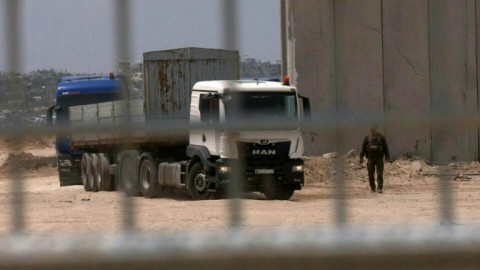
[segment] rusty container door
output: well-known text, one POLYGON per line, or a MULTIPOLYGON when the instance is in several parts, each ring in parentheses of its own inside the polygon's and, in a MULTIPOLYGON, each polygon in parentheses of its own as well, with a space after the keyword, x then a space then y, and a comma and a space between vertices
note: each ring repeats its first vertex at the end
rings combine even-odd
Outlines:
POLYGON ((196 82, 208 80, 226 80, 239 79, 239 55, 238 51, 198 48, 183 48, 179 49, 148 52, 144 53, 144 80, 145 84, 144 88, 145 110, 146 116, 150 118, 174 118, 178 117, 183 118, 188 118, 189 113, 191 89, 196 82))

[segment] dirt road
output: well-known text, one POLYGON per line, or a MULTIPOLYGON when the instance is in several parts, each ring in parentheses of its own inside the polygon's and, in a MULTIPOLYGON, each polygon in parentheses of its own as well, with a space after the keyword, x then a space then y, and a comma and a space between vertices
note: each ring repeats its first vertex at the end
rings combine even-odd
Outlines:
MULTIPOLYGON (((335 179, 345 179, 345 186, 348 221, 352 227, 372 226, 429 225, 439 224, 440 191, 437 178, 424 175, 437 170, 420 160, 399 160, 387 165, 384 194, 370 193, 366 177, 366 170, 355 163, 355 158, 346 159, 345 166, 335 169, 334 162, 339 158, 307 158, 306 184, 303 190, 296 192, 290 201, 268 201, 260 194, 253 193, 247 194, 240 200, 243 211, 242 227, 246 229, 293 228, 334 226, 335 222, 335 203, 337 198, 333 186, 335 179)), ((26 234, 35 235, 96 233, 101 232, 115 233, 122 230, 124 196, 119 192, 108 192, 86 193, 81 186, 59 187, 56 169, 52 165, 26 169, 20 168, 24 190, 21 194, 25 199, 24 212, 26 223, 26 234)), ((159 199, 129 198, 135 207, 136 226, 142 231, 151 232, 165 232, 223 230, 229 227, 229 200, 190 201, 184 191, 170 191, 159 199)), ((449 176, 447 181, 452 187, 455 222, 458 226, 480 225, 480 176, 458 177, 449 176)), ((0 150, 0 235, 10 234, 12 227, 12 183, 19 180, 10 174, 11 165, 8 164, 8 152, 5 147, 0 150)), ((52 146, 36 145, 23 150, 29 158, 51 156, 55 155, 52 146)), ((450 173, 469 173, 480 172, 480 165, 476 163, 450 165, 450 173)), ((21 164, 32 164, 32 160, 28 160, 21 164)))

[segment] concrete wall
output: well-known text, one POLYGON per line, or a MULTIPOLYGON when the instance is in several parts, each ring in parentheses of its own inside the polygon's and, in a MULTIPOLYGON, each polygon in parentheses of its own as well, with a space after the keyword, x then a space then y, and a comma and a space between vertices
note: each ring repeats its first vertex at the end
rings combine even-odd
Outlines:
MULTIPOLYGON (((359 116, 366 115, 381 119, 383 115, 383 86, 381 19, 381 0, 346 0, 344 1, 335 1, 335 11, 336 61, 337 107, 338 114, 343 117, 354 114, 359 116)), ((365 128, 351 125, 339 131, 339 141, 338 150, 344 152, 355 147, 359 148, 365 132, 365 128), (359 134, 353 137, 352 134, 359 134)))
POLYGON ((411 153, 431 158, 431 145, 430 126, 426 126, 419 120, 429 116, 430 110, 429 48, 428 27, 428 0, 392 0, 382 2, 383 28, 383 50, 385 111, 387 119, 387 126, 385 133, 388 138, 391 152, 398 154, 411 153), (405 123, 397 123, 388 119, 406 117, 413 119, 405 123))
POLYGON ((371 122, 384 123, 381 128, 386 135, 393 157, 407 153, 416 154, 439 161, 462 160, 477 160, 479 144, 478 124, 466 123, 457 120, 467 119, 478 112, 478 91, 477 78, 480 70, 476 60, 480 25, 480 0, 305 0, 301 1, 285 0, 286 28, 287 49, 284 59, 293 83, 297 85, 302 93, 310 97, 313 111, 325 117, 314 129, 306 131, 307 154, 319 154, 331 151, 358 150, 371 122), (339 128, 328 124, 328 116, 338 116, 352 122, 339 128), (432 115, 444 120, 444 115, 454 117, 451 122, 438 124, 425 121, 432 115))
MULTIPOLYGON (((429 0, 430 72, 431 85, 430 89, 431 99, 431 111, 438 115, 445 112, 449 115, 461 116, 470 113, 477 113, 477 89, 476 80, 475 0, 452 1, 448 0, 429 0)), ((454 122, 447 126, 432 127, 432 155, 435 160, 450 159, 470 160, 478 158, 478 127, 460 125, 454 122)))
MULTIPOLYGON (((293 75, 293 80, 297 82, 297 86, 314 101, 314 110, 326 115, 335 115, 337 104, 335 60, 334 12, 334 0, 328 0, 326 1, 307 1, 302 5, 295 6, 293 11, 291 8, 290 15, 297 14, 309 14, 310 9, 319 11, 308 16, 299 16, 295 18, 294 24, 305 25, 305 30, 300 33, 295 31, 295 39, 289 41, 291 48, 308 53, 301 61, 301 65, 297 65, 287 73, 293 75)), ((331 151, 332 147, 337 145, 336 130, 330 130, 326 128, 305 131, 305 141, 312 147, 311 152, 326 152, 331 151)), ((292 33, 294 26, 289 26, 290 34, 292 33)), ((329 123, 323 123, 324 128, 329 123)))

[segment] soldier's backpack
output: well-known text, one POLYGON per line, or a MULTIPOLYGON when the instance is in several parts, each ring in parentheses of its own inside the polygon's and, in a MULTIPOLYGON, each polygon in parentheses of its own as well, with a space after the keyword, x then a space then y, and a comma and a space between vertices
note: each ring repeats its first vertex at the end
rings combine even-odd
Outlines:
POLYGON ((369 142, 368 143, 368 153, 374 155, 379 155, 383 154, 383 147, 382 138, 380 134, 370 134, 368 138, 369 142))

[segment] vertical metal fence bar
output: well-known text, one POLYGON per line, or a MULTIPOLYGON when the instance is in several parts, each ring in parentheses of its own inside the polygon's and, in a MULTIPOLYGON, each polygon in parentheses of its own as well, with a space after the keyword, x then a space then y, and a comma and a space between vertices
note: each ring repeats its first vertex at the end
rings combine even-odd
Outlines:
MULTIPOLYGON (((237 6, 237 0, 221 0, 222 7, 221 5, 223 32, 223 47, 226 49, 234 49, 238 47, 238 29, 237 6)), ((242 221, 242 208, 241 201, 237 199, 240 193, 242 179, 243 175, 239 172, 244 172, 244 164, 237 164, 233 170, 239 173, 235 173, 229 187, 229 196, 231 199, 229 203, 230 219, 230 226, 233 228, 240 228, 242 221)))
POLYGON ((287 4, 287 0, 279 0, 280 2, 280 19, 281 43, 282 73, 282 77, 288 75, 288 67, 287 63, 288 63, 287 59, 288 55, 287 50, 287 39, 288 37, 286 32, 287 26, 287 4))
POLYGON ((21 39, 20 30, 21 32, 20 15, 20 8, 21 0, 6 0, 6 7, 5 30, 7 38, 6 59, 7 63, 7 67, 10 72, 20 72, 20 50, 19 50, 21 42, 20 37, 21 39))
MULTIPOLYGON (((338 94, 337 84, 338 84, 337 72, 338 64, 338 59, 340 59, 342 51, 337 46, 337 31, 335 29, 333 37, 335 46, 334 50, 335 56, 335 89, 336 87, 335 96, 336 110, 331 112, 329 115, 334 121, 329 120, 329 138, 336 138, 335 152, 336 150, 338 157, 334 162, 333 169, 336 173, 336 174, 332 176, 334 187, 333 194, 334 192, 334 205, 335 223, 340 227, 344 226, 347 221, 347 216, 344 190, 345 188, 345 182, 340 175, 344 170, 344 165, 340 160, 340 152, 342 148, 342 131, 346 131, 341 126, 337 126, 332 123, 339 121, 339 111, 344 109, 339 107, 341 103, 338 94)), ((336 28, 337 24, 335 16, 335 10, 337 2, 333 0, 333 24, 336 28)))
MULTIPOLYGON (((130 28, 131 24, 130 11, 130 0, 116 0, 115 5, 115 18, 114 23, 115 31, 116 51, 115 64, 117 64, 121 61, 125 61, 129 62, 131 58, 131 37, 130 28)), ((136 225, 134 214, 135 205, 133 200, 127 196, 124 196, 123 203, 123 227, 125 231, 133 231, 136 225)), ((131 134, 127 134, 129 130, 126 126, 121 129, 121 131, 127 133, 122 135, 125 135, 127 139, 131 134)), ((125 149, 128 149, 128 144, 121 146, 125 149)), ((129 115, 129 111, 127 111, 124 115, 129 115)), ((126 110, 129 110, 128 106, 126 110)))
POLYGON ((447 14, 448 5, 446 0, 438 1, 429 0, 429 25, 430 29, 429 33, 430 53, 431 106, 432 136, 432 159, 441 164, 437 169, 437 174, 440 202, 438 211, 441 224, 447 225, 452 224, 454 218, 452 202, 451 178, 447 176, 449 171, 448 164, 448 157, 438 156, 442 153, 443 143, 451 134, 447 127, 456 126, 451 117, 453 115, 459 117, 458 111, 453 106, 454 104, 449 100, 450 92, 454 90, 449 88, 450 85, 446 79, 447 73, 446 67, 439 67, 431 62, 434 61, 447 64, 450 59, 449 55, 448 30, 447 14))
POLYGON ((446 225, 453 225, 454 221, 453 197, 452 191, 452 187, 450 183, 452 177, 444 176, 448 174, 447 170, 441 169, 441 176, 438 177, 440 193, 440 203, 441 205, 440 210, 441 224, 446 225))
POLYGON ((330 125, 330 134, 329 138, 337 138, 335 148, 338 156, 334 162, 333 170, 337 173, 333 175, 334 187, 334 194, 335 202, 334 200, 335 222, 340 228, 347 225, 347 206, 345 192, 345 180, 342 175, 345 173, 345 160, 340 160, 342 159, 340 151, 342 151, 344 141, 343 134, 349 130, 344 126, 338 126, 331 124, 335 122, 340 122, 347 123, 340 118, 340 112, 346 108, 341 107, 342 102, 338 92, 338 68, 339 64, 338 63, 339 59, 343 58, 343 50, 338 48, 337 25, 337 19, 335 16, 337 2, 333 0, 333 11, 334 33, 333 37, 335 46, 334 50, 335 54, 335 89, 336 87, 335 96, 336 110, 329 114, 334 120, 334 122, 329 121, 330 125))
MULTIPOLYGON (((6 7, 5 30, 7 38, 7 46, 6 51, 8 75, 10 78, 9 89, 7 90, 11 93, 23 91, 20 72, 21 72, 21 20, 21 0, 9 0, 5 3, 6 7)), ((13 215, 12 220, 12 231, 15 233, 22 233, 25 228, 24 209, 23 186, 23 181, 21 173, 18 169, 14 169, 10 174, 12 185, 12 189, 13 193, 12 200, 13 215)), ((21 148, 21 138, 19 138, 20 132, 18 132, 20 127, 18 127, 13 134, 8 134, 11 140, 10 152, 18 152, 21 148)))
POLYGON ((115 7, 115 18, 116 50, 116 61, 129 61, 131 58, 131 19, 130 12, 131 4, 129 0, 117 0, 115 7))
MULTIPOLYGON (((346 189, 345 180, 346 182, 345 165, 346 161, 342 155, 341 151, 342 147, 341 146, 343 141, 342 136, 346 129, 341 127, 340 126, 338 134, 338 144, 336 148, 337 158, 334 159, 333 166, 333 172, 334 192, 335 203, 334 204, 335 217, 335 221, 338 227, 343 227, 347 225, 347 198, 345 190, 346 189)), ((331 132, 336 133, 336 128, 333 126, 331 126, 331 132)))

